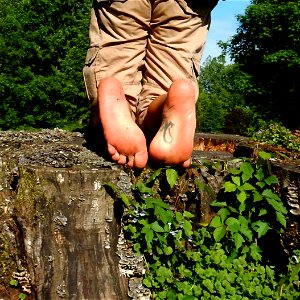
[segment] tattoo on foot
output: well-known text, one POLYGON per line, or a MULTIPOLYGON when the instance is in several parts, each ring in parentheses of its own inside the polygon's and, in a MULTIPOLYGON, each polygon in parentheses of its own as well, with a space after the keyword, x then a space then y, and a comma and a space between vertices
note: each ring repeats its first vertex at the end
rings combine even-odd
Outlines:
POLYGON ((171 144, 173 141, 173 139, 171 131, 172 128, 175 124, 171 121, 165 120, 164 123, 164 125, 162 129, 163 131, 163 138, 165 142, 171 144))

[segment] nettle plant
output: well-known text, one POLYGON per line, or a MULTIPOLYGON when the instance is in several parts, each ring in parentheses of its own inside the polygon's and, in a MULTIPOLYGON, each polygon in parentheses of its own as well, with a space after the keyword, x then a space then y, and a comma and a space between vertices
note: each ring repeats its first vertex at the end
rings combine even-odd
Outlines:
MULTIPOLYGON (((196 214, 188 211, 180 210, 177 199, 171 203, 168 195, 172 195, 172 190, 178 188, 180 177, 177 170, 170 168, 162 168, 154 172, 145 180, 137 179, 132 186, 132 197, 117 190, 114 185, 109 184, 115 193, 117 198, 121 199, 125 207, 123 219, 123 228, 125 237, 132 246, 136 253, 144 255, 147 265, 147 271, 143 279, 143 283, 151 292, 151 299, 180 299, 184 300, 201 299, 295 299, 300 296, 300 292, 295 283, 299 282, 298 274, 300 269, 300 251, 294 253, 293 260, 289 261, 285 274, 279 274, 274 266, 270 265, 267 260, 263 260, 265 254, 259 246, 259 240, 271 231, 277 233, 279 239, 280 233, 286 228, 286 217, 287 211, 274 189, 279 181, 271 172, 268 162, 269 154, 261 152, 256 162, 240 159, 233 161, 238 167, 231 169, 225 179, 220 192, 211 204, 215 212, 210 222, 202 227, 196 214)), ((195 193, 201 193, 205 187, 202 181, 195 179, 195 193)))

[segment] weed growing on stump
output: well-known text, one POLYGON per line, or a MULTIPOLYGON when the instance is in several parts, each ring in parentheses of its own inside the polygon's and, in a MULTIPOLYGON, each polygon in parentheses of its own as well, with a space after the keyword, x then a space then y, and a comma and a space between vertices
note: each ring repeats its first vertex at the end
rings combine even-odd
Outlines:
MULTIPOLYGON (((285 229, 287 210, 276 192, 277 178, 272 174, 268 161, 270 157, 269 153, 261 152, 255 162, 244 159, 235 160, 236 167, 228 171, 221 189, 211 203, 213 216, 208 224, 200 225, 198 214, 181 208, 180 201, 186 198, 180 191, 180 172, 172 168, 162 168, 149 175, 146 179, 137 179, 132 186, 132 197, 119 192, 113 184, 107 184, 124 204, 123 228, 126 239, 138 254, 143 254, 147 263, 147 270, 142 283, 151 290, 153 299, 178 299, 183 300, 210 299, 299 299, 300 295, 299 285, 300 251, 295 251, 286 263, 284 268, 279 269, 272 264, 264 250, 263 239, 271 233, 278 240, 285 229), (175 199, 170 202, 170 195, 175 195, 175 199)), ((202 181, 194 178, 195 189, 193 195, 199 194, 206 188, 202 181)), ((196 169, 201 166, 191 166, 196 169)))

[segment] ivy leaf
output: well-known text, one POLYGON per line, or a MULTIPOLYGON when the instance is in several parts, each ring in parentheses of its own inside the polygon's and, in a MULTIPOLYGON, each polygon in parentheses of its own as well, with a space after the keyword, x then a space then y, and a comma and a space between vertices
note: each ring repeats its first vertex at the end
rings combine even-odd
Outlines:
POLYGON ((167 169, 166 172, 166 177, 168 182, 170 186, 170 188, 174 188, 173 187, 175 184, 178 176, 177 172, 173 169, 167 169))
POLYGON ((225 182, 223 186, 225 188, 225 192, 232 192, 236 191, 237 187, 236 185, 230 182, 225 182))
POLYGON ((226 233, 226 228, 224 224, 223 226, 221 226, 217 228, 213 231, 213 236, 216 242, 218 242, 224 237, 226 233))
POLYGON ((256 185, 263 189, 266 184, 265 183, 265 182, 260 181, 256 183, 256 185))
POLYGON ((261 221, 256 221, 258 222, 252 223, 253 230, 254 229, 258 234, 258 238, 259 238, 264 235, 265 235, 268 230, 270 229, 269 225, 265 222, 261 221))

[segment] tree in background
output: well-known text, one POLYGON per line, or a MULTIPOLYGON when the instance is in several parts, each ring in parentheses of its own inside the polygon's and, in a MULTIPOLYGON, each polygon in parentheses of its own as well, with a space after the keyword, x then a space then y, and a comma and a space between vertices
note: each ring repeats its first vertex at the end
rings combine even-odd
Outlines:
POLYGON ((299 110, 297 109, 300 96, 300 0, 253 0, 252 5, 248 6, 244 15, 239 15, 238 20, 240 24, 236 34, 233 37, 230 42, 222 44, 225 51, 227 51, 241 72, 249 75, 250 81, 249 89, 245 94, 245 100, 247 104, 256 106, 257 110, 264 114, 265 119, 278 121, 290 129, 299 129, 300 125, 299 110))
POLYGON ((91 0, 58 0, 54 1, 48 0, 18 0, 13 2, 0 0, 0 106, 0 129, 32 128, 61 127, 73 123, 76 127, 83 119, 87 118, 89 108, 86 98, 82 74, 82 69, 88 43, 88 28, 91 0))
POLYGON ((245 101, 245 96, 251 87, 251 83, 249 75, 241 71, 236 64, 226 64, 225 57, 221 56, 214 58, 208 57, 201 69, 200 80, 199 79, 200 92, 197 104, 197 131, 206 132, 221 132, 246 135, 249 129, 253 126, 256 121, 256 115, 253 110, 246 106, 245 101))

